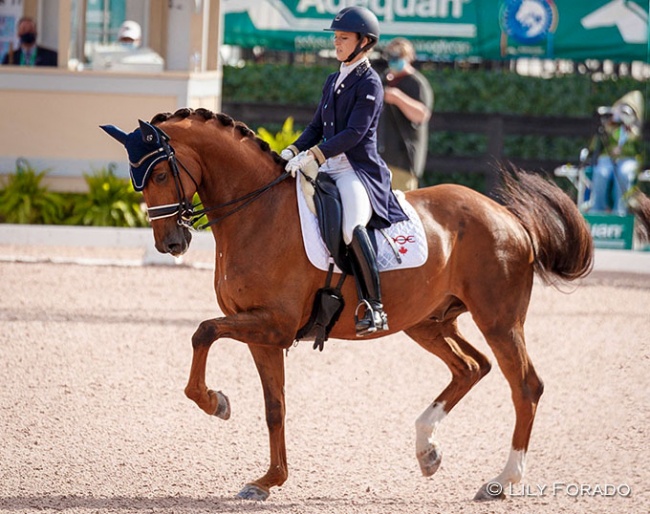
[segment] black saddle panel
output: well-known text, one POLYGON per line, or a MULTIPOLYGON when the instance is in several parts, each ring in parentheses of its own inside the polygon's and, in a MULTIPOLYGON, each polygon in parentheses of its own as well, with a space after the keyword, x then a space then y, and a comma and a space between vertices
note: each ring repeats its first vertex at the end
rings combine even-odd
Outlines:
POLYGON ((336 265, 345 273, 350 274, 352 270, 348 259, 346 246, 344 243, 342 232, 342 208, 340 194, 333 179, 328 174, 320 172, 316 176, 314 200, 320 231, 325 244, 333 258, 336 265))

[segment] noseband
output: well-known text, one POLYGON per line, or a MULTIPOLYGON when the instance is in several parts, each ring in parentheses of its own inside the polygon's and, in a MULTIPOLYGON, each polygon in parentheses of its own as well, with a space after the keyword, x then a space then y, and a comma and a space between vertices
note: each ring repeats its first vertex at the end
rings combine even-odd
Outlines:
MULTIPOLYGON (((177 223, 181 226, 189 228, 193 228, 193 223, 195 218, 194 205, 188 200, 180 177, 180 173, 177 160, 173 148, 169 145, 167 137, 161 137, 161 147, 155 152, 164 151, 172 173, 177 194, 178 199, 177 203, 163 205, 147 208, 147 213, 150 221, 153 221, 178 215, 177 223)), ((195 185, 198 191, 198 184, 184 165, 180 163, 182 168, 187 174, 195 185)))
POLYGON ((193 230, 201 230, 217 223, 237 212, 245 207, 267 191, 290 176, 290 173, 283 173, 272 181, 258 189, 230 201, 215 206, 196 209, 200 204, 193 204, 187 198, 180 176, 179 165, 190 178, 198 191, 199 185, 185 165, 176 158, 174 150, 168 142, 169 137, 157 128, 163 135, 161 139, 161 147, 157 151, 164 151, 172 173, 177 194, 178 202, 159 206, 147 207, 147 213, 150 221, 162 219, 177 215, 177 224, 182 227, 193 230), (195 223, 206 213, 234 205, 238 205, 225 214, 195 228, 195 223))

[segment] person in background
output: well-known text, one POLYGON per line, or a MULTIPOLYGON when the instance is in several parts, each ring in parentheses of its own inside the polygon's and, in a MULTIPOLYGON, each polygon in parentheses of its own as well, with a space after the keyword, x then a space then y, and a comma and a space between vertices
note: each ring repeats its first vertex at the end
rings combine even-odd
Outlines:
POLYGON ((37 45, 37 26, 35 20, 30 17, 23 17, 18 21, 17 28, 17 34, 20 40, 20 46, 16 49, 11 48, 8 53, 4 56, 2 63, 4 65, 37 66, 47 66, 56 67, 58 63, 58 56, 56 51, 37 45))
POLYGON ((424 172, 428 146, 428 124, 433 109, 434 95, 431 86, 426 78, 412 66, 415 56, 415 51, 411 42, 404 38, 395 38, 388 43, 385 49, 388 63, 384 95, 384 106, 380 120, 378 133, 380 153, 392 172, 392 188, 406 191, 418 188, 418 180, 424 172))
POLYGON ((642 152, 643 97, 640 91, 632 91, 613 104, 610 116, 606 119, 601 119, 601 129, 592 142, 590 149, 597 154, 597 160, 593 170, 591 189, 592 202, 589 213, 607 213, 610 209, 610 192, 611 194, 611 212, 624 217, 628 212, 625 194, 632 186, 639 172, 642 152))
POLYGON ((118 43, 121 45, 131 49, 135 49, 140 47, 142 42, 142 32, 141 27, 136 21, 128 20, 123 22, 118 31, 118 43))
POLYGON ((356 334, 361 336, 388 329, 387 316, 383 309, 380 285, 380 277, 375 250, 366 227, 375 228, 386 228, 394 223, 408 219, 391 190, 390 171, 377 152, 376 132, 383 101, 383 89, 379 75, 370 65, 368 54, 379 38, 379 23, 374 13, 363 7, 343 8, 336 16, 327 30, 334 32, 334 44, 337 60, 341 63, 339 71, 332 74, 326 79, 321 100, 312 120, 300 137, 280 154, 288 162, 285 169, 295 177, 297 172, 315 167, 333 179, 340 193, 343 213, 342 232, 358 285, 360 306, 364 307, 363 314, 356 321, 356 334))
POLYGON ((162 72, 164 68, 164 59, 152 49, 142 45, 142 30, 140 24, 132 20, 125 20, 119 28, 116 41, 107 45, 99 45, 95 47, 91 58, 92 69, 123 72, 162 72))

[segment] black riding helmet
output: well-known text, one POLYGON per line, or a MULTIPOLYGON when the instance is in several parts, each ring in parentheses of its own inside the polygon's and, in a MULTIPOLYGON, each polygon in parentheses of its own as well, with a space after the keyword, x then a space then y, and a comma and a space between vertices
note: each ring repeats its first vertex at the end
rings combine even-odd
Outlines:
POLYGON ((336 31, 353 32, 359 34, 359 42, 354 50, 344 62, 349 62, 356 57, 359 53, 369 50, 378 42, 380 33, 378 20, 374 13, 366 8, 354 6, 342 9, 336 16, 328 29, 323 29, 326 31, 336 31), (361 43, 364 37, 368 38, 370 42, 362 48, 361 43))

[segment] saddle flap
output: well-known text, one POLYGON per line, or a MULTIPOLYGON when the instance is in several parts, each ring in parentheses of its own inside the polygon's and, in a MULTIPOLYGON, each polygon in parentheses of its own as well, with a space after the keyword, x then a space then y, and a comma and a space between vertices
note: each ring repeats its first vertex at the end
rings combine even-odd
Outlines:
POLYGON ((349 274, 351 270, 346 247, 343 240, 342 229, 342 207, 339 191, 333 179, 327 174, 322 172, 317 174, 315 190, 314 200, 319 227, 323 240, 333 258, 336 265, 343 271, 349 274))

